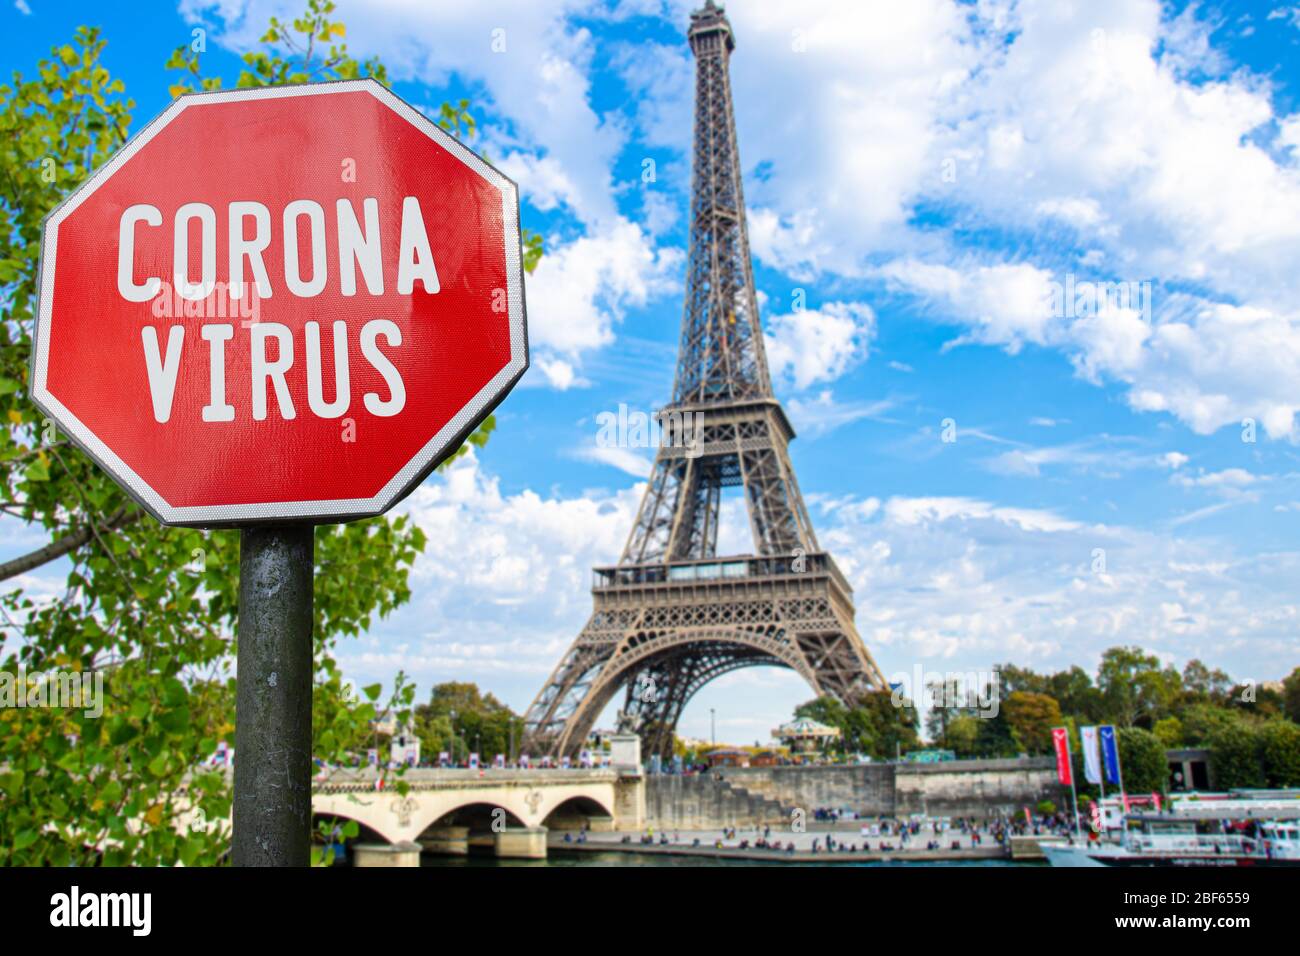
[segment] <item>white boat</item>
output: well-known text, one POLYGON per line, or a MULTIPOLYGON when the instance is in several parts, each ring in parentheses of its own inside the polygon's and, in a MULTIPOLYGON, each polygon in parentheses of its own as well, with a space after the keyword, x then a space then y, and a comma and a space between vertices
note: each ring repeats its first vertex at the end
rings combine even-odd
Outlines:
POLYGON ((1162 866, 1183 867, 1300 866, 1300 822, 1251 819, 1242 833, 1223 829, 1221 820, 1218 832, 1204 832, 1205 822, 1169 815, 1131 814, 1125 820, 1129 824, 1119 842, 1097 842, 1041 841, 1040 847, 1051 866, 1162 866))

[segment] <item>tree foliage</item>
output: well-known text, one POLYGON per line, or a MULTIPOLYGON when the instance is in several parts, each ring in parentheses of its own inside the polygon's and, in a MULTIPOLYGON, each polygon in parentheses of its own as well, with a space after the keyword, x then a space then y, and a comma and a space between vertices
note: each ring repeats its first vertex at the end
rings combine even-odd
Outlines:
POLYGON ((1290 721, 1276 720, 1261 724, 1258 729, 1260 757, 1267 786, 1288 788, 1300 786, 1300 727, 1290 721))
POLYGON ((1009 695, 1001 705, 1016 741, 1024 752, 1031 754, 1046 754, 1052 750, 1052 728, 1062 725, 1061 709, 1057 701, 1047 694, 1017 691, 1009 695))
POLYGON ((469 752, 478 752, 485 762, 501 753, 511 759, 517 752, 523 736, 524 720, 490 693, 483 694, 474 683, 446 682, 433 686, 428 703, 416 706, 414 712, 416 733, 420 737, 422 751, 429 759, 444 751, 452 755, 455 760, 463 760, 469 752))
POLYGON ((1239 787, 1264 787, 1266 780, 1261 759, 1259 734, 1253 726, 1243 721, 1233 721, 1223 725, 1212 733, 1208 741, 1211 753, 1211 768, 1218 786, 1223 789, 1239 787))
POLYGON ((1209 748, 1217 787, 1293 786, 1300 768, 1300 728, 1293 718, 1300 709, 1300 667, 1293 671, 1279 687, 1234 682, 1229 675, 1194 658, 1179 672, 1138 647, 1114 647, 1103 653, 1096 679, 1078 665, 1047 675, 1009 663, 997 667, 1000 707, 981 711, 957 694, 944 696, 944 701, 958 699, 958 706, 931 707, 925 723, 934 743, 962 757, 1010 757, 1020 753, 1051 753, 1050 728, 1066 726, 1077 771, 1082 779, 1082 760, 1078 728, 1083 725, 1113 724, 1121 729, 1121 739, 1143 770, 1130 770, 1128 756, 1122 756, 1126 786, 1131 790, 1166 789, 1168 769, 1162 751, 1184 747, 1209 748))
POLYGON ((1131 793, 1166 792, 1168 784, 1169 770, 1165 755, 1165 748, 1154 734, 1141 728, 1121 728, 1118 732, 1119 753, 1125 789, 1131 793))

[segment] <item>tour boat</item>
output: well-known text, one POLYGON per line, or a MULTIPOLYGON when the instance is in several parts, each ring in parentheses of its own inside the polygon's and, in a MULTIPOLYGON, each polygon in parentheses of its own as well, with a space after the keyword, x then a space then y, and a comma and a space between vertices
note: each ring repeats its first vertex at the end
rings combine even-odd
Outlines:
POLYGON ((1300 866, 1300 800, 1294 791, 1243 791, 1230 794, 1198 794, 1175 797, 1164 813, 1132 812, 1124 815, 1118 839, 1097 842, 1058 840, 1040 842, 1040 848, 1052 866, 1172 866, 1181 867, 1300 866))
POLYGON ((1300 866, 1300 824, 1280 821, 1255 821, 1253 837, 1225 832, 1211 833, 1196 833, 1192 822, 1166 819, 1162 820, 1145 819, 1141 830, 1126 832, 1118 843, 1096 843, 1055 841, 1039 843, 1051 866, 1118 866, 1226 867, 1247 866, 1300 866))

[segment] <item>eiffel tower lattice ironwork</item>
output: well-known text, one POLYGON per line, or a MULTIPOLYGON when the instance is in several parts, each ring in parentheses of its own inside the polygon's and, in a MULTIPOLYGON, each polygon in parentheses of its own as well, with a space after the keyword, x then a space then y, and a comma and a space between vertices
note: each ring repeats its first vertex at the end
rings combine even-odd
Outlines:
POLYGON ((687 702, 701 687, 724 673, 750 666, 783 666, 797 671, 818 694, 829 694, 850 703, 887 685, 855 628, 852 590, 829 554, 819 548, 786 448, 794 432, 770 384, 753 280, 728 70, 735 39, 724 12, 711 1, 692 15, 688 38, 697 63, 691 220, 685 301, 673 401, 658 414, 668 435, 674 422, 695 421, 685 441, 661 443, 638 515, 617 566, 595 568, 594 613, 525 714, 525 752, 535 755, 570 755, 582 747, 598 716, 621 689, 627 695, 620 721, 641 733, 644 753, 670 754, 675 726, 687 702), (756 553, 721 559, 716 553, 722 489, 743 488, 756 553))

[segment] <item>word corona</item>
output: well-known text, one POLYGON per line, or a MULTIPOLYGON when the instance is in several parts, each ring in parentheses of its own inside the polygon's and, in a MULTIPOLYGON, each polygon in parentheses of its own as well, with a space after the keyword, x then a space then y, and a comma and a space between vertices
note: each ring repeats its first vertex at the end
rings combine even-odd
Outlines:
MULTIPOLYGON (((339 292, 345 296, 356 296, 358 268, 370 295, 384 294, 384 275, 377 199, 369 196, 362 201, 364 230, 349 199, 337 199, 334 235, 328 237, 324 209, 314 200, 296 199, 286 204, 282 213, 282 257, 285 287, 295 296, 308 299, 323 293, 329 280, 327 248, 337 248, 339 292), (300 221, 306 217, 311 276, 302 275, 300 221)), ((182 298, 201 302, 214 291, 217 281, 217 213, 211 205, 190 201, 178 207, 172 221, 172 284, 182 298), (199 223, 199 282, 191 281, 190 222, 199 223)), ((227 262, 230 286, 242 290, 246 264, 260 299, 271 299, 275 293, 263 254, 272 241, 271 214, 265 205, 255 202, 230 202, 227 211, 227 262), (251 217, 254 225, 252 236, 247 235, 246 224, 251 217)), ((417 196, 406 196, 402 203, 396 286, 398 294, 411 294, 418 278, 427 294, 438 293, 440 284, 417 196)), ((148 302, 156 296, 162 287, 162 277, 150 276, 139 282, 135 276, 135 240, 138 227, 162 227, 163 217, 157 206, 139 203, 125 208, 118 224, 117 291, 128 302, 148 302)))
MULTIPOLYGON (((153 316, 181 318, 182 310, 172 311, 170 302, 205 303, 216 293, 223 299, 219 309, 185 307, 185 317, 226 317, 225 297, 242 305, 229 315, 242 314, 246 288, 255 307, 277 292, 263 256, 273 240, 272 213, 263 203, 239 201, 227 204, 225 221, 227 282, 218 281, 218 214, 212 205, 190 201, 178 207, 171 221, 171 276, 136 277, 136 240, 138 229, 162 227, 164 217, 156 205, 134 204, 122 211, 118 230, 117 289, 124 301, 139 303, 154 300, 153 316), (197 223, 197 250, 191 248, 192 224, 197 223), (199 281, 191 279, 193 264, 198 264, 199 281)), ((366 321, 355 336, 345 320, 332 323, 334 379, 333 399, 326 401, 322 363, 322 330, 319 322, 305 322, 299 343, 288 324, 259 320, 246 323, 251 417, 257 422, 268 418, 269 393, 273 392, 281 419, 293 420, 298 413, 285 377, 300 354, 306 362, 307 404, 312 414, 327 420, 345 415, 352 405, 351 375, 353 346, 386 384, 387 396, 368 391, 360 397, 365 409, 377 417, 395 416, 405 407, 405 387, 396 366, 379 347, 400 348, 403 336, 397 323, 380 317, 366 321), (268 341, 274 340, 274 355, 269 355, 268 341)), ((360 218, 350 199, 336 200, 331 234, 323 206, 310 199, 293 199, 280 212, 284 288, 296 298, 314 298, 325 290, 331 275, 326 250, 336 249, 338 294, 356 297, 361 284, 372 297, 385 294, 378 199, 363 198, 360 218), (304 276, 303 259, 310 260, 310 273, 304 276)), ((186 326, 173 324, 165 332, 149 324, 139 330, 155 422, 170 422, 186 341, 186 326)), ((396 266, 396 293, 412 295, 418 280, 426 295, 440 292, 440 283, 418 199, 407 195, 402 202, 396 266)), ((207 343, 209 399, 199 415, 204 423, 234 422, 237 409, 227 401, 227 350, 236 333, 233 323, 203 323, 198 336, 207 343)))

